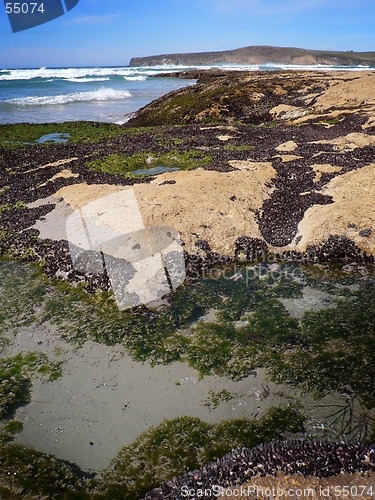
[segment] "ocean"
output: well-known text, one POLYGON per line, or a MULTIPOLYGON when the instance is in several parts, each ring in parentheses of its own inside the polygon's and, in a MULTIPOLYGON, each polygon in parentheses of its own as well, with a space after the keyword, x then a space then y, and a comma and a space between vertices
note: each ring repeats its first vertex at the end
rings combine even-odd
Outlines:
POLYGON ((260 70, 268 71, 281 70, 347 70, 358 71, 375 68, 361 67, 273 65, 227 65, 197 66, 112 67, 78 68, 0 69, 0 123, 41 123, 86 120, 121 124, 126 122, 129 115, 155 99, 171 91, 193 84, 194 80, 175 78, 155 78, 155 75, 192 69, 204 69, 217 68, 236 71, 241 70, 255 71, 260 70))

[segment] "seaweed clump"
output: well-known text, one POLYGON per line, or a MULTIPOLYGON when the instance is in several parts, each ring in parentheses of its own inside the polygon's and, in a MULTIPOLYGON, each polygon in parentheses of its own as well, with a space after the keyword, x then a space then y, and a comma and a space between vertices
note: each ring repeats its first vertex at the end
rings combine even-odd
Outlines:
POLYGON ((297 433, 303 430, 304 416, 293 406, 284 408, 271 407, 260 419, 239 419, 224 421, 217 424, 208 424, 197 418, 189 417, 180 417, 176 419, 163 422, 158 426, 143 433, 129 446, 125 446, 120 452, 104 475, 104 493, 107 498, 118 499, 129 499, 139 498, 149 490, 164 481, 188 471, 193 470, 221 457, 233 449, 245 446, 252 447, 262 443, 282 438, 286 433, 297 433))

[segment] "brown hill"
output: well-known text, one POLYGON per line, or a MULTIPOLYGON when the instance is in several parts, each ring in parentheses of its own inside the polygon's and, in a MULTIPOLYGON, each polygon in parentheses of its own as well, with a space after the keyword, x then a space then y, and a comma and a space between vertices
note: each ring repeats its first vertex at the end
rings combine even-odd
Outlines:
POLYGON ((375 65, 375 52, 331 51, 311 50, 296 48, 291 48, 267 46, 250 46, 233 50, 212 52, 167 54, 157 55, 145 57, 136 57, 131 59, 130 66, 174 65, 202 65, 222 63, 255 64, 280 63, 283 64, 316 64, 349 66, 354 65, 375 65))

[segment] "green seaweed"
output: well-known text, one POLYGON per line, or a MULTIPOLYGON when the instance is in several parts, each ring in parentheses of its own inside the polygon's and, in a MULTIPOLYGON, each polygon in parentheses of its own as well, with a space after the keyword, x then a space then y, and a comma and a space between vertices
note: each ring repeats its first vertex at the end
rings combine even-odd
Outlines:
POLYGON ((8 261, 4 259, 0 261, 0 276, 1 274, 0 286, 2 293, 2 302, 0 308, 0 326, 3 332, 11 332, 15 329, 24 326, 29 326, 36 321, 36 309, 42 306, 45 293, 47 293, 46 285, 47 281, 40 271, 37 267, 20 263, 8 261), (12 293, 14 289, 18 290, 16 294, 12 293))
MULTIPOLYGON (((132 172, 139 169, 145 169, 159 166, 172 167, 176 167, 182 170, 187 170, 212 162, 212 157, 196 150, 181 152, 173 150, 166 153, 162 153, 144 152, 135 154, 131 156, 125 156, 116 154, 108 156, 100 160, 97 160, 87 163, 88 169, 96 171, 124 175, 128 177, 133 176, 132 172)), ((136 177, 142 177, 140 175, 136 177)))
POLYGON ((18 407, 27 404, 30 398, 31 381, 32 377, 41 377, 52 382, 61 376, 61 363, 51 363, 45 354, 29 352, 27 353, 21 353, 11 357, 0 358, 0 419, 6 419, 11 418, 18 407))
POLYGON ((303 430, 304 417, 297 408, 291 406, 284 408, 269 408, 260 419, 238 419, 222 421, 217 424, 208 424, 198 418, 190 417, 180 417, 173 420, 166 420, 157 426, 143 433, 130 445, 124 447, 113 461, 110 467, 104 474, 104 490, 105 496, 114 499, 130 499, 139 498, 152 488, 173 477, 198 468, 224 455, 233 449, 245 446, 252 447, 276 439, 280 439, 287 433, 297 433, 303 430))
POLYGON ((170 148, 170 147, 174 148, 183 145, 185 142, 185 140, 181 138, 177 137, 165 137, 164 134, 155 134, 155 136, 157 140, 157 144, 164 147, 170 148))
POLYGON ((4 195, 8 190, 9 192, 10 187, 8 186, 4 186, 0 188, 0 197, 4 195))
POLYGON ((210 412, 216 409, 223 402, 227 402, 232 400, 236 398, 237 394, 231 392, 225 389, 222 390, 217 392, 216 392, 212 390, 209 390, 208 395, 209 393, 209 397, 203 402, 206 407, 209 408, 210 412))
POLYGON ((0 433, 0 446, 13 441, 15 438, 17 433, 21 432, 23 429, 23 423, 15 420, 10 420, 5 422, 4 426, 1 428, 0 433))
POLYGON ((15 434, 21 432, 23 429, 23 423, 15 420, 13 420, 7 422, 2 429, 3 432, 6 432, 10 434, 15 434))
POLYGON ((334 125, 340 122, 343 118, 339 116, 335 116, 337 117, 323 118, 322 118, 316 123, 321 124, 319 123, 330 125, 334 125))
POLYGON ((208 424, 197 418, 191 417, 180 417, 173 420, 165 420, 158 425, 144 432, 130 444, 122 448, 109 467, 103 473, 103 478, 99 479, 85 473, 76 466, 52 456, 24 447, 9 442, 13 434, 20 431, 22 424, 15 421, 9 422, 0 434, 0 494, 2 498, 17 499, 21 490, 25 498, 45 497, 60 500, 67 498, 84 500, 107 499, 134 499, 139 498, 150 489, 175 475, 200 467, 236 448, 244 446, 252 447, 275 439, 279 439, 290 433, 302 433, 305 417, 296 406, 282 407, 270 407, 260 419, 239 419, 223 421, 216 424, 208 424))
POLYGON ((375 380, 374 365, 374 314, 375 289, 373 281, 357 277, 358 290, 351 288, 352 278, 337 271, 316 278, 307 270, 281 263, 276 272, 271 272, 262 266, 226 268, 177 289, 173 294, 169 305, 154 313, 152 321, 141 311, 119 311, 111 295, 102 294, 88 295, 84 287, 73 287, 63 281, 47 279, 31 265, 0 263, 0 272, 3 303, 0 309, 0 324, 4 330, 14 331, 23 326, 52 323, 66 340, 80 344, 90 339, 111 345, 121 342, 135 360, 154 364, 185 360, 203 375, 214 374, 238 380, 250 375, 256 367, 265 367, 274 381, 292 385, 319 398, 330 392, 346 390, 354 391, 365 406, 374 407, 374 397, 371 390, 375 380), (281 301, 286 298, 303 299, 303 287, 314 285, 319 289, 330 290, 333 300, 328 308, 305 312, 301 320, 291 316, 281 301), (211 311, 215 311, 215 318, 208 321, 204 317, 211 311), (15 286, 18 294, 11 293, 15 286))
MULTIPOLYGON (((111 344, 122 342, 134 359, 152 364, 186 360, 202 374, 215 374, 239 380, 263 366, 273 381, 289 385, 319 399, 339 390, 343 395, 343 404, 331 408, 326 403, 327 422, 340 418, 343 422, 340 436, 350 440, 355 435, 362 441, 374 428, 374 420, 368 410, 375 407, 373 388, 375 384, 374 326, 375 322, 375 288, 373 279, 357 274, 340 273, 337 267, 315 268, 283 264, 269 268, 262 264, 249 267, 225 267, 175 290, 168 306, 153 314, 152 321, 142 311, 119 311, 112 297, 107 294, 88 295, 84 287, 73 287, 63 281, 46 278, 36 266, 0 260, 0 285, 3 302, 0 313, 0 325, 3 330, 15 332, 21 327, 51 322, 66 339, 80 344, 90 339, 111 344), (306 311, 301 320, 291 317, 280 300, 285 298, 302 299, 305 285, 331 292, 333 300, 329 307, 314 311, 306 311), (361 409, 361 415, 354 413, 354 403, 361 409), (11 293, 17 286, 17 294, 11 293)), ((233 447, 249 446, 279 438, 285 433, 301 431, 302 417, 295 409, 277 409, 256 421, 239 419, 211 425, 189 416, 167 422, 140 435, 131 445, 124 447, 105 474, 103 483, 86 482, 84 488, 77 477, 68 484, 79 485, 81 498, 135 498, 172 476, 200 466, 224 454, 233 447)), ((18 405, 28 403, 31 379, 37 376, 53 380, 59 373, 61 366, 36 353, 25 353, 0 361, 2 415, 11 418, 18 405)), ((233 396, 228 390, 210 394, 205 403, 213 410, 222 401, 229 401, 233 396)), ((44 475, 46 470, 42 459, 39 489, 45 492, 54 487, 44 475)), ((12 433, 2 430, 0 448, 11 446, 12 433)), ((14 448, 14 470, 24 470, 24 461, 17 464, 21 448, 14 448)), ((31 480, 26 474, 24 481, 28 485, 31 480)), ((3 489, 10 487, 9 482, 4 482, 3 489)), ((21 451, 27 457, 30 451, 21 451)))
POLYGON ((344 390, 352 392, 357 395, 362 403, 369 408, 375 408, 375 395, 371 388, 375 387, 375 312, 373 306, 375 298, 375 288, 373 283, 369 282, 364 284, 358 291, 353 292, 352 297, 338 300, 335 307, 324 309, 317 312, 306 312, 302 320, 302 326, 300 338, 306 347, 294 352, 282 351, 273 354, 273 360, 271 366, 271 375, 276 382, 285 383, 303 388, 307 392, 313 392, 318 399, 335 390, 344 390))
POLYGON ((137 133, 138 129, 127 129, 120 125, 106 123, 79 121, 75 122, 54 123, 38 124, 0 124, 0 147, 8 149, 34 147, 49 147, 49 144, 41 145, 36 142, 42 136, 53 133, 70 134, 69 143, 88 142, 96 142, 105 139, 115 138, 124 135, 137 133))
POLYGON ((15 205, 8 204, 10 203, 0 205, 0 215, 5 212, 15 209, 20 210, 25 210, 28 208, 26 204, 25 203, 21 201, 17 201, 15 205))
POLYGON ((94 481, 84 474, 78 467, 46 454, 24 447, 9 443, 11 444, 0 444, 0 461, 1 465, 0 478, 0 498, 13 499, 20 498, 20 491, 23 498, 53 498, 57 500, 69 499, 86 500, 100 498, 91 491, 94 481))

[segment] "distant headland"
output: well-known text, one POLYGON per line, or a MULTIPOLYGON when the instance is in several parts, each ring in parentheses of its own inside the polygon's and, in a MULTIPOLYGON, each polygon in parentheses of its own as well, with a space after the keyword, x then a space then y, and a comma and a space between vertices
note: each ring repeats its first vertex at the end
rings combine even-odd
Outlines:
POLYGON ((232 50, 211 52, 168 54, 157 55, 145 57, 136 57, 131 59, 130 66, 176 65, 202 65, 224 63, 247 64, 264 64, 271 63, 282 64, 313 65, 317 64, 350 66, 355 65, 375 65, 375 52, 331 51, 315 50, 267 46, 250 46, 232 50))

